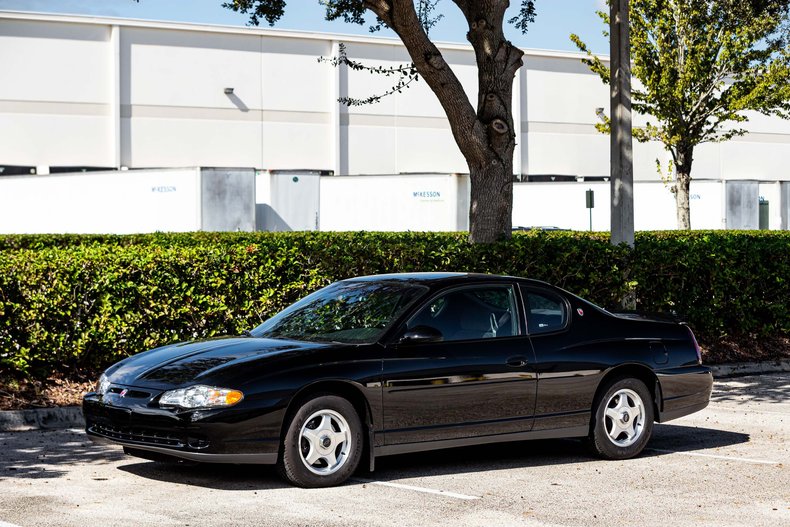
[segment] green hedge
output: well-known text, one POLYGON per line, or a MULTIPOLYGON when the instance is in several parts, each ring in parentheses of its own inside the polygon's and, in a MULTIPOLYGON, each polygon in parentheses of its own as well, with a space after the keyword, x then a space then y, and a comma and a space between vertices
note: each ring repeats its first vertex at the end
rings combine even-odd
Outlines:
POLYGON ((790 336, 790 235, 783 233, 744 232, 639 233, 634 251, 610 246, 607 234, 533 232, 515 235, 511 241, 487 246, 468 245, 465 234, 395 233, 208 233, 101 236, 52 235, 0 237, 0 369, 37 378, 56 372, 96 371, 129 354, 170 342, 238 332, 252 327, 300 297, 335 280, 363 274, 437 270, 483 272, 532 277, 558 285, 605 307, 615 307, 626 294, 635 295, 638 308, 647 311, 675 311, 687 319, 703 341, 736 336, 790 336))

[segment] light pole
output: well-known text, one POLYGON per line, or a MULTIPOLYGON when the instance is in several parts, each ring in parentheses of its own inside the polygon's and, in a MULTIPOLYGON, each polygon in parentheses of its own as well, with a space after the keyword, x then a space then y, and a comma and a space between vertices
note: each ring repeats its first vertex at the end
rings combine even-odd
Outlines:
POLYGON ((629 26, 629 0, 610 0, 610 38, 611 136, 611 152, 610 177, 611 193, 611 243, 615 245, 625 243, 633 247, 634 241, 633 170, 633 149, 631 107, 630 31, 629 26))

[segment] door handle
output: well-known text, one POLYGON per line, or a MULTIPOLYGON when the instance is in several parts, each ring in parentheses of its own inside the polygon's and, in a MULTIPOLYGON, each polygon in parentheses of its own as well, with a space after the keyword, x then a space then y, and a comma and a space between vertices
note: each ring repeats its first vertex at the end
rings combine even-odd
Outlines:
POLYGON ((522 367, 526 365, 527 361, 525 357, 519 356, 515 356, 507 359, 506 364, 511 367, 522 367))

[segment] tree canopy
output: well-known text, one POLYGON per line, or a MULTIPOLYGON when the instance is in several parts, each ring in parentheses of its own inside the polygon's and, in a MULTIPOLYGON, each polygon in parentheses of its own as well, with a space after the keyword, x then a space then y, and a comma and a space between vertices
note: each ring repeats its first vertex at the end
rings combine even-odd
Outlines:
MULTIPOLYGON (((436 95, 447 116, 453 136, 469 167, 471 186, 470 215, 470 241, 485 243, 511 235, 512 207, 513 158, 516 140, 512 112, 512 87, 515 74, 522 65, 523 52, 505 38, 503 27, 510 0, 451 0, 462 13, 468 24, 467 39, 474 49, 478 72, 478 99, 476 107, 472 105, 459 80, 429 36, 430 27, 441 17, 433 12, 440 0, 318 0, 326 9, 326 19, 364 25, 366 12, 375 15, 376 23, 370 26, 371 32, 385 26, 395 32, 403 43, 413 62, 413 67, 436 95)), ((232 0, 223 3, 223 7, 249 15, 251 24, 256 25, 265 22, 272 26, 284 15, 286 0, 232 0)), ((521 0, 516 13, 506 20, 524 33, 536 14, 534 0, 521 0)))
MULTIPOLYGON (((739 124, 749 121, 747 111, 790 118, 790 0, 630 0, 632 73, 642 86, 632 91, 634 111, 649 117, 644 127, 634 129, 634 137, 641 141, 660 141, 671 154, 675 171, 673 189, 676 194, 679 228, 690 229, 689 190, 694 148, 702 143, 725 141, 747 132, 739 124)), ((578 36, 571 34, 571 40, 589 56, 584 62, 608 84, 609 67, 592 54, 578 36)), ((609 13, 599 12, 601 18, 608 27, 609 13)), ((608 127, 604 125, 599 127, 604 132, 608 127)))

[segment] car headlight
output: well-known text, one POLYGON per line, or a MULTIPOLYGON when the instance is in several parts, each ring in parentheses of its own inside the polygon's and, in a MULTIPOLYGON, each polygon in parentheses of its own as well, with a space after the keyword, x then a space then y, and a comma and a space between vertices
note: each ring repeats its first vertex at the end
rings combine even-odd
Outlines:
POLYGON ((95 391, 98 395, 104 395, 108 390, 111 384, 111 383, 106 374, 102 373, 96 386, 95 391))
POLYGON ((198 385, 169 391, 163 393, 159 401, 159 405, 163 407, 177 407, 186 409, 209 408, 219 408, 232 406, 240 402, 244 397, 243 393, 237 390, 201 385, 198 385))

